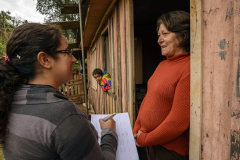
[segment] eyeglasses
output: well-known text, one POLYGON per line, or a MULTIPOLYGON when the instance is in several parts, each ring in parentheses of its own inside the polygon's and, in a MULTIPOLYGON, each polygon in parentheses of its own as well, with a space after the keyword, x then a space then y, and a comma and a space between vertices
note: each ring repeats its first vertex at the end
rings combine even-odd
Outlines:
POLYGON ((57 50, 53 52, 55 53, 67 53, 71 58, 73 50, 74 49, 69 49, 65 50, 57 50))

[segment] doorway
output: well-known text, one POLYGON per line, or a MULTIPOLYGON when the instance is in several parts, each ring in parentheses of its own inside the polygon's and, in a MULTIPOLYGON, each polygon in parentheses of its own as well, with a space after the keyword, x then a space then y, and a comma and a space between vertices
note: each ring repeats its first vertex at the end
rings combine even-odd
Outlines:
MULTIPOLYGON (((170 11, 179 10, 183 10, 190 13, 190 0, 178 0, 180 1, 172 0, 165 1, 153 0, 133 0, 134 20, 134 39, 135 67, 135 71, 136 103, 136 117, 137 117, 142 101, 147 91, 147 83, 149 79, 154 72, 160 62, 167 59, 161 55, 161 51, 159 46, 157 42, 158 36, 157 38, 156 24, 158 17, 162 14, 170 11)), ((140 159, 147 159, 143 153, 142 148, 138 148, 139 152, 140 159)))

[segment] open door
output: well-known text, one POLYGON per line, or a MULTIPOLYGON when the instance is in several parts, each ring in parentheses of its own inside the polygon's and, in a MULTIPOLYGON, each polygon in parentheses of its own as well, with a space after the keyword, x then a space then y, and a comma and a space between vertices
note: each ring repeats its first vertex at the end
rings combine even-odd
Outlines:
MULTIPOLYGON (((140 106, 145 95, 147 91, 147 83, 149 79, 154 72, 160 62, 166 59, 165 57, 161 55, 161 50, 157 42, 158 38, 156 28, 156 23, 159 16, 163 13, 176 10, 183 10, 190 13, 190 0, 177 0, 179 1, 173 0, 164 1, 154 0, 134 0, 134 40, 135 66, 135 70, 136 104, 135 109, 136 107, 136 117, 137 117, 140 106)), ((140 147, 139 152, 140 159, 144 159, 146 158, 143 151, 142 152, 140 147)))

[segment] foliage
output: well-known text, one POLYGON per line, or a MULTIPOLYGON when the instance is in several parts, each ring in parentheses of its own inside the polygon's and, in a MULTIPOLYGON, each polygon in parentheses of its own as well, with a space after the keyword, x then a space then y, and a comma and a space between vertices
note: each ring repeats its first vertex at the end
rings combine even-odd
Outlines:
POLYGON ((12 17, 10 12, 8 11, 1 11, 0 14, 0 57, 6 54, 6 46, 8 38, 10 35, 13 29, 18 26, 24 23, 28 23, 28 21, 27 20, 23 20, 19 17, 12 17))
POLYGON ((79 67, 79 63, 80 65, 79 60, 77 60, 73 67, 73 70, 77 70, 79 67))
MULTIPOLYGON (((78 14, 61 14, 61 8, 63 4, 78 4, 78 0, 37 0, 37 3, 36 10, 41 13, 41 14, 46 16, 44 19, 45 22, 53 22, 70 21, 74 21, 78 20, 78 14)), ((63 34, 67 39, 69 42, 70 43, 75 43, 75 42, 77 38, 77 29, 70 29, 66 30, 63 30, 63 34)))
POLYGON ((37 4, 36 9, 38 11, 43 15, 47 15, 46 16, 44 19, 45 22, 52 22, 67 21, 71 21, 79 19, 77 14, 67 14, 61 15, 61 8, 62 4, 74 4, 78 3, 78 0, 37 0, 37 4))

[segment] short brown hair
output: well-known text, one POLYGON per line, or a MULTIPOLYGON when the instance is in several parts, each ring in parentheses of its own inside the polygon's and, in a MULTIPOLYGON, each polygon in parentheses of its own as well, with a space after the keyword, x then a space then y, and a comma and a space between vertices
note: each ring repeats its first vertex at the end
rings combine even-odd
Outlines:
POLYGON ((95 74, 98 74, 102 76, 103 76, 103 73, 101 69, 97 68, 95 68, 92 73, 93 77, 95 74))
POLYGON ((157 21, 157 31, 158 33, 161 24, 165 24, 164 25, 170 32, 174 32, 177 36, 178 37, 182 38, 182 42, 179 44, 188 52, 190 52, 190 14, 184 11, 170 11, 172 12, 165 13, 160 16, 157 21))

